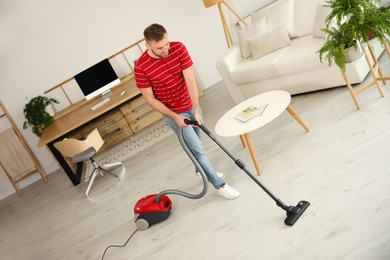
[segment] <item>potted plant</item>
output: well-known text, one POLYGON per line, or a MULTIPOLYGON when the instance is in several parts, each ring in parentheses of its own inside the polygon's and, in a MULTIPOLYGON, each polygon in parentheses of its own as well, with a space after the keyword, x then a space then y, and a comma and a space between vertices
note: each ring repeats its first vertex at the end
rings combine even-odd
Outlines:
POLYGON ((32 132, 39 137, 40 137, 44 128, 52 124, 54 120, 53 115, 47 111, 47 107, 53 104, 57 104, 59 103, 56 99, 43 96, 38 96, 31 99, 25 106, 23 110, 24 115, 26 120, 23 124, 23 128, 24 130, 28 128, 29 125, 32 129, 32 132))
POLYGON ((358 49, 355 41, 361 41, 369 43, 372 34, 381 39, 385 39, 389 41, 387 38, 390 33, 390 6, 383 6, 379 7, 380 0, 327 0, 324 5, 332 10, 325 20, 326 28, 322 29, 327 35, 327 41, 319 51, 320 59, 322 63, 324 56, 328 61, 329 65, 335 64, 345 71, 345 66, 347 62, 344 50, 349 48, 358 49))

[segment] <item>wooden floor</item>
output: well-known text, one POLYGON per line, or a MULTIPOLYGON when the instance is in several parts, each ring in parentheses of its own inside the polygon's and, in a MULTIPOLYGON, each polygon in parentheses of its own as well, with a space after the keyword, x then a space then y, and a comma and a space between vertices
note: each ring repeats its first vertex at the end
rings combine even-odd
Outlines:
MULTIPOLYGON (((169 195, 174 204, 170 218, 143 231, 138 231, 124 248, 109 248, 104 259, 363 259, 390 259, 390 82, 384 87, 385 97, 381 98, 375 87, 357 95, 362 110, 356 109, 346 87, 293 96, 291 105, 312 130, 308 133, 286 112, 264 127, 255 131, 251 135, 263 173, 260 178, 286 205, 295 205, 301 200, 307 200, 312 204, 292 228, 284 224, 285 212, 254 182, 211 140, 205 134, 203 139, 206 152, 217 170, 224 172, 226 182, 240 191, 241 195, 237 200, 229 201, 217 196, 211 185, 205 197, 199 200, 191 200, 175 195, 169 195)), ((162 141, 124 161, 127 170, 120 172, 121 182, 108 176, 97 178, 88 199, 84 196, 85 182, 74 188, 65 174, 59 171, 48 175, 49 184, 39 181, 23 189, 23 198, 18 198, 16 194, 0 201, 0 259, 100 259, 108 245, 122 245, 136 229, 133 217, 133 207, 142 196, 173 188, 195 193, 201 191, 201 182, 193 176, 193 166, 173 134, 162 141)), ((217 121, 234 103, 221 82, 207 90, 201 101, 204 112, 205 126, 213 132, 217 121)), ((248 150, 242 148, 239 138, 218 138, 229 150, 246 164, 251 171, 255 172, 248 150)), ((387 56, 381 56, 383 70, 390 76, 390 64, 387 56)))

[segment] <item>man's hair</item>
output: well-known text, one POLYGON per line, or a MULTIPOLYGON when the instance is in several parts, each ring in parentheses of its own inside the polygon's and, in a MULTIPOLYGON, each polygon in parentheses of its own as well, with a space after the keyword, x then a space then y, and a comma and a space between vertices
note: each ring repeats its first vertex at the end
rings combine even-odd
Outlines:
POLYGON ((143 33, 145 38, 146 42, 157 41, 159 41, 163 39, 165 34, 168 32, 166 30, 162 25, 155 23, 153 24, 152 24, 146 28, 145 29, 143 33))

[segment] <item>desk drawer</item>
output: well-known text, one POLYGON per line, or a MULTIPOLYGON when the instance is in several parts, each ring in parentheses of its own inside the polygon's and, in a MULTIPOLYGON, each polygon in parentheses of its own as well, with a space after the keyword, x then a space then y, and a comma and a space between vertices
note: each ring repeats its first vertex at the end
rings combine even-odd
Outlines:
POLYGON ((130 126, 131 130, 135 133, 139 131, 157 121, 161 119, 162 115, 147 104, 144 98, 141 96, 132 102, 120 108, 120 109, 126 120, 130 126))
POLYGON ((123 106, 120 109, 125 118, 126 118, 127 122, 130 122, 153 110, 153 108, 148 105, 143 97, 141 96, 135 100, 130 103, 123 106))
POLYGON ((163 118, 162 114, 154 110, 153 110, 148 113, 141 116, 143 117, 137 118, 137 119, 130 122, 129 123, 130 126, 133 132, 135 133, 141 130, 159 120, 163 118))

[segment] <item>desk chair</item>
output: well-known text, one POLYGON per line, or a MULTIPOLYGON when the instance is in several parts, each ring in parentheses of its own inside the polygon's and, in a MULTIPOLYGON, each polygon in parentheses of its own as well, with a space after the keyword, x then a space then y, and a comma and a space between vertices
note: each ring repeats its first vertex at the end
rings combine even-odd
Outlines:
POLYGON ((105 172, 114 177, 119 178, 117 175, 104 168, 109 168, 115 166, 122 166, 124 165, 120 162, 113 163, 101 165, 97 164, 93 157, 99 150, 103 146, 104 142, 99 133, 97 129, 94 129, 87 137, 85 140, 79 140, 71 138, 68 139, 66 138, 61 141, 54 143, 54 147, 65 157, 70 157, 74 163, 82 162, 89 159, 94 167, 94 169, 91 176, 85 193, 87 197, 96 176, 99 172, 103 176, 104 171, 105 172))

